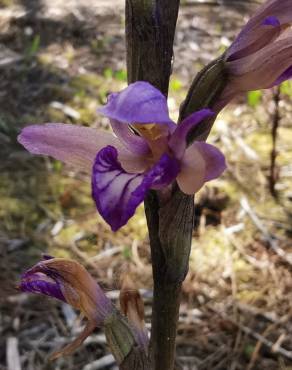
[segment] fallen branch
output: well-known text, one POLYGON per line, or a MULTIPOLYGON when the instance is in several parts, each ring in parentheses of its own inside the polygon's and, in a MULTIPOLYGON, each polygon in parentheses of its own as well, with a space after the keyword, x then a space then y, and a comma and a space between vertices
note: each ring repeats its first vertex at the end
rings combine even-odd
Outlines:
POLYGON ((280 346, 278 341, 274 343, 266 338, 262 335, 250 328, 234 320, 224 313, 216 310, 212 307, 209 306, 209 310, 210 309, 217 314, 221 316, 224 320, 228 321, 232 324, 240 329, 241 331, 255 339, 263 345, 269 348, 271 352, 275 354, 279 354, 286 358, 290 360, 292 360, 292 351, 289 351, 280 346))
POLYGON ((18 339, 15 337, 10 337, 7 339, 6 348, 7 370, 21 370, 21 365, 18 347, 18 339))

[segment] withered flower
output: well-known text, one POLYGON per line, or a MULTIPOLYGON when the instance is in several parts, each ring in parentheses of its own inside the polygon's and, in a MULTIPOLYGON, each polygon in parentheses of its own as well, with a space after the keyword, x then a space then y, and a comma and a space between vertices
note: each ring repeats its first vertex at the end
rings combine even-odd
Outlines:
POLYGON ((115 310, 111 302, 106 296, 100 287, 84 267, 76 261, 62 258, 47 257, 28 270, 22 275, 19 287, 21 291, 46 295, 60 300, 69 304, 82 313, 88 320, 88 322, 84 330, 73 342, 51 356, 54 359, 60 356, 69 354, 82 344, 82 343, 93 331, 98 326, 102 326, 104 322, 115 310))

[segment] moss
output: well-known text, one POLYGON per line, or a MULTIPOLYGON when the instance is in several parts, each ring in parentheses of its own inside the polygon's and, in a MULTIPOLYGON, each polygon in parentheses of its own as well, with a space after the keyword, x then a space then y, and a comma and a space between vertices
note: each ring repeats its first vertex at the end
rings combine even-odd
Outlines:
POLYGON ((80 234, 81 230, 80 225, 79 225, 75 223, 67 226, 63 228, 62 229, 54 239, 56 243, 63 246, 70 245, 76 236, 76 235, 80 234))
POLYGON ((232 251, 232 247, 228 241, 225 236, 220 230, 210 227, 205 232, 202 238, 199 238, 199 240, 193 242, 194 244, 192 249, 191 256, 190 266, 193 271, 200 275, 200 274, 208 279, 212 280, 216 280, 222 273, 225 267, 229 262, 231 253, 232 251), (213 271, 212 275, 208 276, 211 269, 213 271))
POLYGON ((45 115, 48 117, 49 121, 54 122, 66 122, 67 117, 66 116, 63 111, 54 108, 50 106, 48 106, 45 110, 45 115))
POLYGON ((228 197, 230 206, 235 203, 238 204, 238 200, 242 195, 243 194, 239 191, 238 186, 236 183, 227 179, 222 181, 221 180, 221 184, 220 188, 228 197))
POLYGON ((94 88, 97 89, 103 84, 103 79, 101 76, 94 74, 80 74, 72 79, 70 82, 70 86, 71 86, 78 90, 90 90, 94 88))
POLYGON ((15 0, 0 0, 0 8, 3 7, 7 7, 15 5, 15 0))
POLYGON ((263 297, 263 292, 261 291, 249 289, 247 290, 243 290, 237 293, 237 299, 245 303, 251 303, 260 299, 263 297))
POLYGON ((1 204, 0 213, 0 217, 3 221, 3 223, 8 231, 13 232, 20 228, 17 224, 21 224, 23 232, 25 233, 38 225, 40 218, 43 213, 41 209, 39 209, 37 202, 31 198, 31 191, 35 190, 37 193, 36 184, 32 179, 28 180, 25 173, 21 172, 17 172, 15 173, 2 173, 0 176, 0 198, 1 204), (22 177, 22 181, 18 180, 22 177))
POLYGON ((249 134, 245 139, 246 144, 256 151, 256 152, 264 162, 269 163, 270 156, 270 152, 272 148, 272 145, 271 136, 270 132, 265 129, 259 129, 249 134))

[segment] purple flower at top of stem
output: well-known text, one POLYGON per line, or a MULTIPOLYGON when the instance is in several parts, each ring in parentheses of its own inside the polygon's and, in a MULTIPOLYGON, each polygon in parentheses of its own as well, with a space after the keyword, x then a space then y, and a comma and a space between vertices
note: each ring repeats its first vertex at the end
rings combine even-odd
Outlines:
POLYGON ((216 104, 214 110, 217 112, 221 109, 236 95, 247 91, 268 88, 277 85, 286 80, 292 78, 292 32, 291 28, 292 16, 292 0, 270 0, 260 6, 253 17, 249 20, 225 54, 226 67, 229 76, 229 80, 220 100, 216 104))
POLYGON ((99 212, 114 232, 126 224, 150 189, 162 189, 168 186, 175 180, 182 191, 187 194, 193 194, 199 190, 205 182, 218 177, 226 169, 224 155, 215 147, 204 142, 195 142, 187 147, 187 138, 190 131, 209 117, 213 116, 213 112, 208 109, 204 109, 192 114, 177 126, 169 117, 166 97, 158 90, 147 82, 140 81, 132 84, 120 92, 111 94, 106 105, 99 111, 109 118, 115 135, 105 131, 68 124, 51 123, 42 125, 34 125, 24 128, 18 138, 19 142, 32 153, 49 155, 55 158, 76 166, 91 173, 92 179, 92 194, 99 212))
POLYGON ((20 291, 46 295, 60 300, 69 304, 75 308, 81 311, 88 320, 88 322, 84 330, 75 340, 60 351, 54 353, 51 358, 56 358, 62 355, 68 355, 81 345, 84 340, 90 335, 97 326, 103 325, 105 321, 116 310, 111 302, 105 295, 103 291, 84 267, 74 260, 44 256, 44 259, 25 272, 22 276, 19 287, 20 291))

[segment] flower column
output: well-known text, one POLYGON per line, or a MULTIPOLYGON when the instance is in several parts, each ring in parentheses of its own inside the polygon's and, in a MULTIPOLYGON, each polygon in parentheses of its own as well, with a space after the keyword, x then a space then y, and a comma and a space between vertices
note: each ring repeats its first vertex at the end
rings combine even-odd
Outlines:
MULTIPOLYGON (((154 294, 152 320, 151 339, 149 353, 153 369, 158 370, 165 369, 170 370, 174 369, 175 353, 175 341, 180 299, 181 285, 187 272, 190 251, 194 212, 193 196, 184 195, 175 186, 170 193, 163 196, 157 192, 151 191, 145 202, 145 207, 151 247, 154 287, 154 294)), ((126 0, 126 26, 128 83, 140 80, 147 81, 159 89, 167 96, 173 53, 173 42, 179 5, 179 0, 126 0)))

